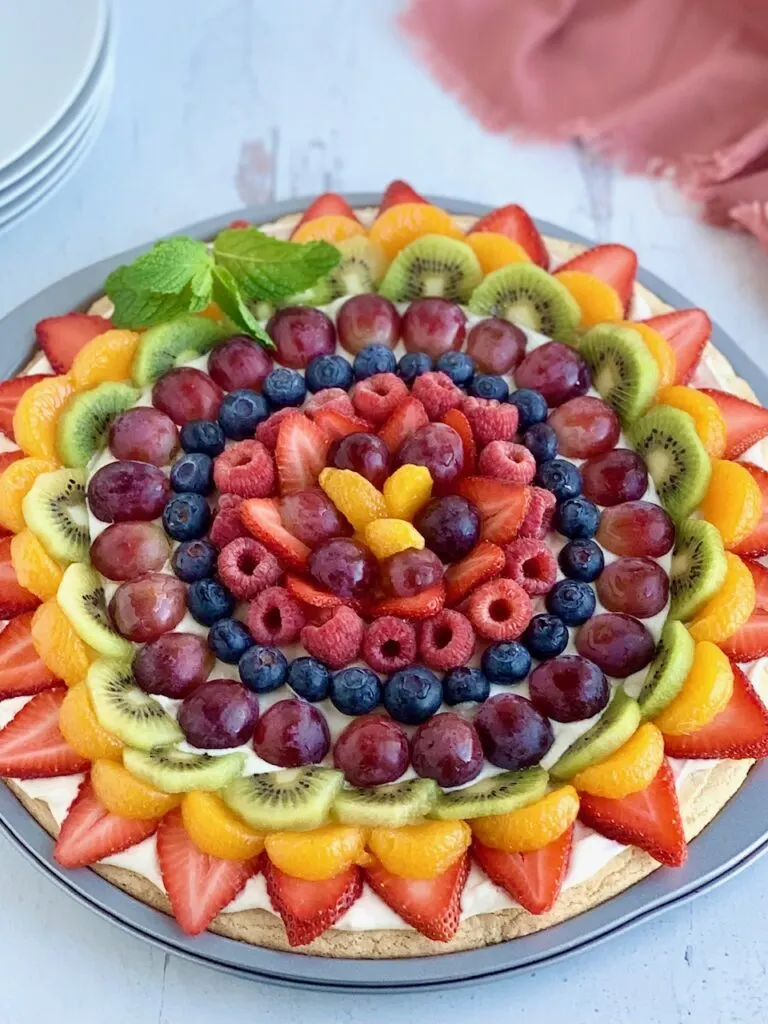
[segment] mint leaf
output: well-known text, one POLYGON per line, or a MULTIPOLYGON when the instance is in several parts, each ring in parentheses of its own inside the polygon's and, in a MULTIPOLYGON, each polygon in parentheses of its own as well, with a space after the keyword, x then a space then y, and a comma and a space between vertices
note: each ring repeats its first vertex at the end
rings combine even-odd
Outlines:
POLYGON ((228 269, 222 266, 215 266, 212 273, 213 281, 213 300, 227 317, 241 330, 255 338, 264 347, 268 349, 274 349, 273 341, 245 303, 238 289, 237 283, 228 269))
POLYGON ((210 271, 213 265, 213 257, 204 243, 185 236, 179 236, 158 242, 146 253, 139 256, 130 264, 120 267, 108 276, 106 285, 108 294, 114 288, 123 288, 138 292, 169 294, 178 294, 190 285, 195 295, 210 291, 210 271))
POLYGON ((114 326, 118 328, 143 329, 168 321, 182 314, 200 312, 209 304, 210 296, 195 295, 188 287, 177 295, 139 292, 124 287, 114 288, 108 294, 115 307, 111 320, 114 326))
POLYGON ((274 302, 307 289, 336 266, 342 256, 335 247, 323 241, 316 241, 300 244, 275 239, 252 227, 242 229, 226 229, 215 239, 213 253, 216 265, 229 270, 246 299, 274 302))

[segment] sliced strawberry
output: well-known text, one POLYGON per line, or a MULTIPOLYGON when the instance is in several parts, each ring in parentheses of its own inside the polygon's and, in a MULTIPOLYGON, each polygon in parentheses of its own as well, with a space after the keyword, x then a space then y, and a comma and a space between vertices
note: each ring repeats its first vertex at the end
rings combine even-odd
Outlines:
POLYGON ((391 453, 396 453, 405 440, 414 432, 429 423, 429 418, 423 403, 413 396, 404 399, 387 419, 379 431, 379 437, 384 441, 391 453))
POLYGON ((370 617, 379 618, 383 616, 392 616, 412 620, 423 620, 432 617, 443 609, 445 602, 445 587, 440 583, 412 597, 389 597, 382 600, 369 609, 370 617))
POLYGON ((14 441, 13 422, 13 417, 20 398, 31 386, 52 375, 48 374, 35 374, 33 375, 19 376, 0 382, 0 432, 10 439, 14 441))
POLYGON ((285 586, 291 595, 303 603, 315 608, 333 608, 345 603, 350 603, 335 595, 321 589, 305 579, 289 574, 285 574, 285 586))
POLYGON ((64 739, 58 727, 59 711, 67 691, 62 687, 40 693, 23 706, 14 717, 0 732, 0 776, 24 779, 43 778, 74 774, 87 770, 90 763, 72 749, 64 739))
POLYGON ((293 230, 292 237, 302 225, 318 218, 331 215, 342 216, 357 220, 354 211, 346 200, 337 193, 327 192, 319 196, 308 206, 299 222, 293 230))
POLYGON ((49 670, 38 655, 32 643, 30 629, 32 618, 32 612, 13 618, 0 633, 0 699, 25 695, 30 695, 61 685, 60 681, 49 670))
POLYGON ((428 201, 414 190, 407 182, 398 179, 391 182, 384 191, 378 211, 378 217, 386 210, 393 206, 404 203, 420 203, 424 204, 428 201))
POLYGON ((157 832, 157 854, 162 877, 176 921, 184 932, 193 935, 203 932, 217 914, 241 892, 249 878, 258 871, 258 860, 240 861, 219 859, 204 853, 192 842, 184 827, 180 807, 167 814, 160 823, 157 832))
POLYGON ((54 849, 54 856, 58 863, 67 868, 83 867, 136 845, 153 834, 158 828, 158 820, 128 819, 109 812, 96 796, 88 776, 83 782, 62 824, 54 849))
POLYGON ((308 559, 311 552, 310 548, 291 534, 282 524, 277 499, 245 499, 240 508, 241 520, 250 533, 260 541, 274 554, 287 565, 301 571, 306 569, 308 559))
POLYGON ((721 648, 728 657, 734 661, 742 663, 750 662, 768 655, 768 612, 756 610, 742 627, 728 639, 720 644, 721 648))
POLYGON ((332 407, 321 407, 312 417, 314 422, 331 441, 339 439, 358 432, 370 432, 371 426, 367 421, 357 417, 348 415, 332 407))
POLYGON ((687 735, 677 736, 665 736, 665 749, 668 756, 680 758, 705 759, 738 758, 762 758, 768 756, 768 711, 747 677, 738 665, 733 664, 734 676, 734 686, 731 698, 725 709, 701 729, 687 735))
POLYGON ((10 547, 12 538, 10 536, 0 539, 0 620, 7 620, 35 609, 40 604, 40 600, 19 584, 16 574, 11 561, 10 547))
POLYGON ((446 589, 446 604, 450 606, 457 605, 479 585, 500 575, 505 567, 505 553, 500 547, 487 541, 481 541, 471 552, 460 561, 451 565, 443 576, 446 589))
POLYGON ((673 349, 676 357, 676 384, 687 384, 694 374, 705 346, 711 335, 712 327, 710 319, 702 309, 692 308, 679 310, 652 317, 642 321, 663 336, 673 349))
POLYGON ((229 223, 229 229, 238 230, 246 229, 250 226, 250 222, 247 219, 238 218, 229 223))
POLYGON ((756 594, 755 609, 764 612, 768 612, 768 567, 754 559, 745 559, 742 560, 748 568, 753 578, 755 584, 756 594))
POLYGON ((451 427, 458 433, 462 443, 464 458, 463 474, 470 474, 474 472, 476 467, 476 448, 474 434, 469 419, 459 408, 447 411, 440 420, 451 427))
POLYGON ((327 437, 317 425, 306 416, 288 417, 281 425, 278 433, 275 455, 281 492, 283 494, 293 494, 316 485, 319 474, 324 467, 329 441, 327 437))
POLYGON ((726 422, 726 448, 723 458, 730 460, 736 459, 754 444, 768 436, 768 409, 732 394, 717 389, 701 388, 702 392, 710 396, 717 404, 726 422))
POLYGON ((762 516, 755 530, 732 550, 740 556, 758 557, 768 553, 768 471, 752 463, 742 461, 741 465, 747 469, 760 488, 763 501, 762 516))
POLYGON ((281 871, 264 856, 262 863, 268 894, 272 904, 281 917, 291 946, 302 946, 312 941, 337 922, 362 893, 362 874, 360 868, 354 865, 338 875, 324 881, 307 881, 290 876, 281 871))
POLYGON ((92 339, 112 328, 111 321, 102 317, 79 313, 69 313, 64 315, 51 317, 38 322, 35 328, 36 338, 56 373, 67 373, 80 350, 92 339))
POLYGON ((403 878, 386 871, 377 861, 364 869, 366 879, 378 896, 406 922, 433 941, 447 942, 455 935, 460 923, 461 897, 468 874, 470 863, 469 856, 465 854, 445 872, 430 880, 416 880, 403 878))
POLYGON ((686 861, 687 851, 673 773, 666 758, 653 781, 642 791, 620 799, 613 799, 582 793, 579 816, 584 823, 603 835, 618 842, 639 847, 663 864, 670 866, 680 866, 686 861))
POLYGON ((637 256, 633 250, 625 246, 617 244, 601 244, 587 250, 557 268, 558 272, 564 270, 575 270, 591 274, 611 286, 618 294, 624 306, 625 314, 629 312, 638 265, 637 256))
POLYGON ((541 914, 552 908, 560 892, 568 867, 572 846, 574 829, 572 825, 557 839, 537 851, 523 854, 513 854, 483 846, 476 841, 472 845, 472 854, 479 865, 492 881, 532 914, 541 914))
POLYGON ((474 504, 479 510, 482 521, 482 539, 503 545, 514 539, 526 514, 530 500, 530 488, 519 484, 510 484, 486 477, 466 477, 459 482, 458 492, 474 504))
POLYGON ((469 233, 484 232, 496 232, 506 236, 522 245, 534 263, 545 269, 549 268, 549 255, 541 235, 527 212, 520 205, 511 204, 495 209, 478 220, 469 233))

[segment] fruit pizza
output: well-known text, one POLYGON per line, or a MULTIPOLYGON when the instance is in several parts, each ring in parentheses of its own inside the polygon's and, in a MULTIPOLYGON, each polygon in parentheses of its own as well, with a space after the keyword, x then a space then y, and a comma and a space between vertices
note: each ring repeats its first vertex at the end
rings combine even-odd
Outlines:
POLYGON ((322 195, 302 214, 259 227, 238 220, 208 243, 181 236, 163 241, 107 278, 104 297, 89 311, 55 315, 36 325, 40 353, 23 374, 0 385, 0 619, 0 777, 52 836, 54 857, 67 870, 86 866, 174 919, 188 935, 212 930, 249 943, 328 956, 388 957, 432 954, 509 940, 587 910, 657 869, 682 866, 690 842, 740 786, 754 760, 768 754, 768 712, 763 702, 768 633, 768 414, 709 341, 711 323, 701 309, 671 310, 636 282, 636 254, 620 244, 581 248, 540 234, 523 208, 509 204, 475 221, 432 206, 404 182, 393 182, 378 209, 354 210, 337 194, 322 195))

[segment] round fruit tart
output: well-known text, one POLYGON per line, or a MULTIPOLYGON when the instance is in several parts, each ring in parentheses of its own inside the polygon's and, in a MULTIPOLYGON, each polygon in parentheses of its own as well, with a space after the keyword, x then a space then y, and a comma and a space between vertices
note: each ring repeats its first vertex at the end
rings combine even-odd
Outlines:
POLYGON ((391 184, 378 210, 354 210, 337 194, 322 195, 303 213, 260 228, 238 220, 211 242, 170 238, 110 275, 94 308, 42 320, 36 330, 42 353, 23 375, 1 384, 0 587, 0 776, 54 839, 54 857, 64 868, 90 867, 140 900, 172 914, 186 933, 213 931, 254 944, 343 957, 413 956, 493 944, 551 925, 609 898, 655 869, 682 865, 689 841, 739 788, 754 759, 768 754, 768 714, 760 696, 768 641, 768 486, 768 414, 709 341, 710 323, 702 309, 671 310, 635 282, 636 256, 621 244, 581 248, 541 236, 523 208, 509 204, 476 221, 437 209, 402 182, 391 184))

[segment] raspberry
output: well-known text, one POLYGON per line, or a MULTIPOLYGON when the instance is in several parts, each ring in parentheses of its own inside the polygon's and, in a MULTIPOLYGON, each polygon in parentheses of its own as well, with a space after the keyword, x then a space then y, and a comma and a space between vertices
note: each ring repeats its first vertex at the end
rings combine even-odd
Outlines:
POLYGON ((219 509, 213 521, 209 535, 210 542, 220 550, 236 539, 250 536, 240 517, 239 508, 242 500, 239 496, 222 494, 219 499, 219 509))
POLYGON ((481 475, 493 477, 504 482, 527 484, 531 483, 537 471, 535 459, 528 449, 521 445, 511 441, 493 440, 482 450, 478 463, 478 469, 481 475))
POLYGON ((232 509, 239 511, 241 505, 243 500, 240 496, 231 493, 223 492, 219 494, 217 505, 217 512, 228 511, 232 509))
POLYGON ((375 425, 383 424, 408 395, 407 385, 393 373, 379 373, 356 383, 352 391, 352 403, 357 414, 365 418, 375 425))
POLYGON ((364 622, 351 607, 341 606, 334 610, 333 615, 321 625, 306 625, 301 631, 301 641, 308 653, 333 669, 338 669, 353 662, 358 656, 363 642, 364 622))
POLYGON ((479 450, 494 440, 510 441, 514 438, 518 423, 518 411, 516 406, 491 399, 483 399, 467 396, 461 403, 461 409, 469 420, 479 450))
POLYGON ((475 633, 469 620, 458 611, 445 609, 436 616, 423 622, 420 627, 419 638, 419 650, 421 658, 426 665, 435 670, 447 671, 466 664, 474 653, 475 645, 475 633))
POLYGON ((329 408, 350 416, 354 416, 354 408, 348 393, 341 388, 336 387, 321 390, 310 396, 302 411, 311 418, 322 408, 329 408))
POLYGON ((515 639, 521 635, 532 617, 532 604, 529 596, 514 580, 502 578, 488 582, 477 589, 470 598, 468 604, 468 616, 477 633, 485 639, 493 641, 505 641, 515 639))
POLYGON ((523 588, 531 596, 547 594, 557 580, 557 563, 553 554, 543 541, 532 538, 517 539, 505 547, 506 563, 506 574, 523 588))
POLYGON ((440 371, 430 371, 417 377, 412 386, 411 394, 422 402, 431 421, 436 421, 449 411, 459 406, 463 397, 463 393, 446 374, 440 371))
POLYGON ((260 643, 274 645, 293 643, 297 640, 305 625, 306 620, 301 605, 285 588, 273 586, 264 590, 251 603, 248 610, 247 622, 248 628, 255 640, 260 643))
POLYGON ((369 625, 365 634, 362 650, 362 656, 371 668, 383 674, 390 674, 408 666, 415 660, 417 651, 416 630, 412 623, 394 616, 384 616, 369 625))
POLYGON ((531 490, 530 502, 525 516, 518 532, 518 538, 529 538, 542 539, 547 536, 552 524, 556 503, 556 499, 553 493, 547 490, 533 486, 531 490))
POLYGON ((266 588, 275 585, 283 572, 275 556, 252 537, 241 537, 230 542, 224 547, 219 556, 217 566, 220 579, 236 599, 250 601, 266 588))
POLYGON ((283 421, 290 416, 296 416, 300 415, 299 411, 294 408, 283 408, 274 413, 258 425, 255 432, 255 438, 273 453, 276 447, 278 432, 283 421))
POLYGON ((271 454, 264 444, 255 440, 244 440, 234 444, 217 457, 214 464, 214 480, 218 490, 235 494, 245 498, 264 498, 273 493, 276 479, 275 463, 271 454))

